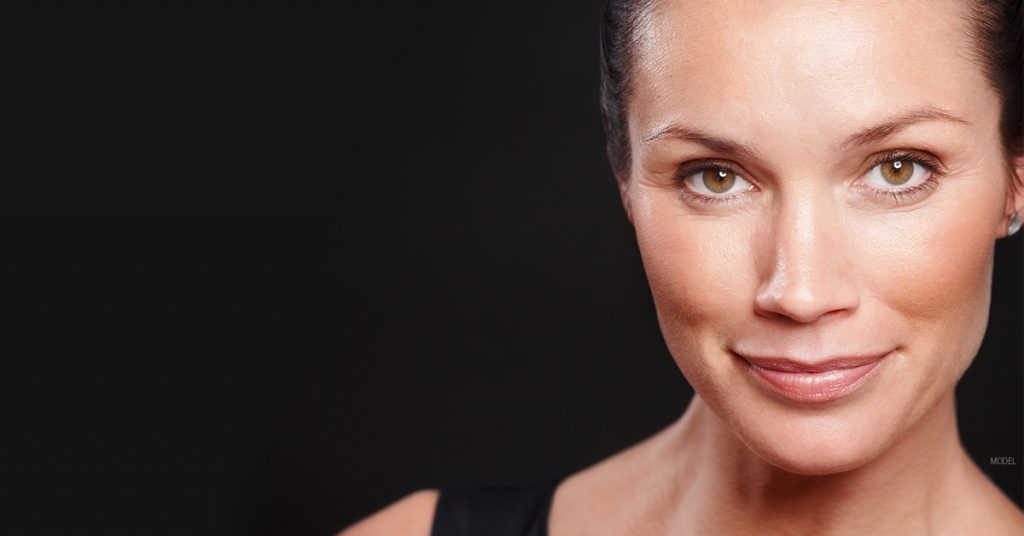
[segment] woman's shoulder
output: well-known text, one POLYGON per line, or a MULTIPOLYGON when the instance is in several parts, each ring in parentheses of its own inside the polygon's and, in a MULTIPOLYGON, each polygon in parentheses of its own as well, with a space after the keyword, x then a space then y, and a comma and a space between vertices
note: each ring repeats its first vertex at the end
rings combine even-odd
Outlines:
POLYGON ((565 473, 537 484, 511 485, 447 486, 420 490, 408 495, 342 531, 337 536, 417 535, 434 536, 450 533, 501 535, 546 535, 550 527, 556 527, 555 534, 625 533, 617 528, 626 525, 639 534, 646 533, 643 526, 636 530, 635 513, 640 506, 633 499, 639 496, 650 499, 653 488, 662 489, 659 480, 664 479, 664 460, 667 454, 679 455, 669 442, 675 427, 669 427, 575 472, 565 473), (439 534, 431 535, 435 527, 439 534))
POLYGON ((430 536, 434 514, 440 491, 436 489, 423 489, 409 494, 342 531, 338 536, 430 536))
POLYGON ((979 476, 973 491, 975 499, 967 504, 968 511, 962 517, 966 520, 965 529, 970 528, 976 533, 995 534, 1024 534, 1024 510, 991 481, 988 477, 979 476))
POLYGON ((548 515, 553 495, 563 477, 535 484, 450 486, 436 489, 424 489, 410 494, 342 531, 338 536, 371 536, 384 535, 407 536, 445 536, 457 534, 486 534, 490 536, 546 536, 548 515))

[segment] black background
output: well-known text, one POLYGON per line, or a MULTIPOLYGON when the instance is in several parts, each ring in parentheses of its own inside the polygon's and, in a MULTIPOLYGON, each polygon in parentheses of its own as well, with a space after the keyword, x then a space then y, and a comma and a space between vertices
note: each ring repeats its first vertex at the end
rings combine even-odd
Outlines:
MULTIPOLYGON (((184 10, 76 9, 23 20, 4 83, 18 95, 10 100, 9 184, 14 187, 4 202, 9 321, 1 391, 3 439, 0 449, 0 532, 7 534, 329 534, 414 489, 455 484, 530 483, 573 472, 652 434, 678 417, 692 393, 662 343, 639 257, 605 160, 597 97, 597 3, 534 2, 391 3, 377 7, 195 8, 184 10)), ((998 242, 991 322, 981 353, 959 386, 962 440, 979 465, 1020 505, 1022 498, 1022 248, 1019 236, 998 242), (994 456, 1013 456, 1017 466, 990 466, 994 456)))

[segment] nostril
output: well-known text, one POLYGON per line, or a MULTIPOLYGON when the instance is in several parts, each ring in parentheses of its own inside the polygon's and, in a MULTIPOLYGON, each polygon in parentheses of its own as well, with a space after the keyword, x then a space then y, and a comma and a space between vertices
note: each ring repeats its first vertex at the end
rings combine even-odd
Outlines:
POLYGON ((756 314, 772 318, 784 318, 801 323, 810 323, 826 316, 853 310, 859 307, 859 295, 854 284, 841 273, 833 272, 829 274, 818 274, 823 277, 799 279, 789 279, 782 277, 772 278, 757 294, 754 305, 756 314))
POLYGON ((806 307, 804 308, 788 306, 790 307, 768 308, 759 308, 757 313, 761 316, 772 319, 790 321, 803 324, 812 323, 828 317, 844 314, 842 313, 848 309, 827 309, 806 307))

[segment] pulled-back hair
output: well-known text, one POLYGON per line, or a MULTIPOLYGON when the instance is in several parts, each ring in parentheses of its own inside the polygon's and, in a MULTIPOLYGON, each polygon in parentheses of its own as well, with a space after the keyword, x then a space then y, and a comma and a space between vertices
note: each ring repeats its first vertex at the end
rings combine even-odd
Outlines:
MULTIPOLYGON (((1006 158, 1024 156, 1024 123, 1022 71, 1024 67, 1024 20, 1021 8, 1021 0, 975 0, 970 16, 967 20, 969 35, 974 45, 970 53, 1001 100, 1000 136, 1006 158)), ((600 36, 601 79, 600 100, 606 137, 607 154, 614 173, 621 182, 628 178, 631 159, 627 111, 632 92, 631 75, 636 56, 638 38, 636 30, 642 18, 651 8, 653 0, 607 0, 601 21, 600 36)))

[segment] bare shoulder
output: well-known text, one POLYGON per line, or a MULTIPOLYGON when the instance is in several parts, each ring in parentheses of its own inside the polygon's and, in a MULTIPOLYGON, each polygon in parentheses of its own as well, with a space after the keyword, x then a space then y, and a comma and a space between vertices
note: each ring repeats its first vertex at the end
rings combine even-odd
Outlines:
MULTIPOLYGON (((973 516, 969 516, 970 528, 965 525, 965 529, 969 528, 971 533, 982 534, 1024 534, 1024 513, 1013 502, 1006 499, 1005 503, 992 505, 973 516)), ((964 532, 954 532, 960 534, 964 532)))
POLYGON ((549 516, 549 534, 650 534, 658 532, 647 523, 659 516, 638 516, 637 512, 654 513, 664 501, 663 497, 673 492, 664 483, 667 476, 664 453, 666 433, 663 431, 597 462, 565 478, 555 491, 549 516))
POLYGON ((412 493, 393 503, 342 531, 338 536, 429 536, 439 493, 437 489, 424 489, 412 493))
MULTIPOLYGON (((975 470, 974 475, 974 485, 967 489, 967 493, 961 494, 965 508, 959 517, 963 525, 956 533, 997 534, 1024 534, 1024 511, 976 466, 972 465, 975 470)), ((957 527, 957 522, 950 523, 950 527, 957 527)))
POLYGON ((989 507, 983 520, 979 520, 982 526, 991 525, 992 534, 1024 534, 1024 513, 1019 506, 1001 492, 995 492, 989 500, 989 507))

